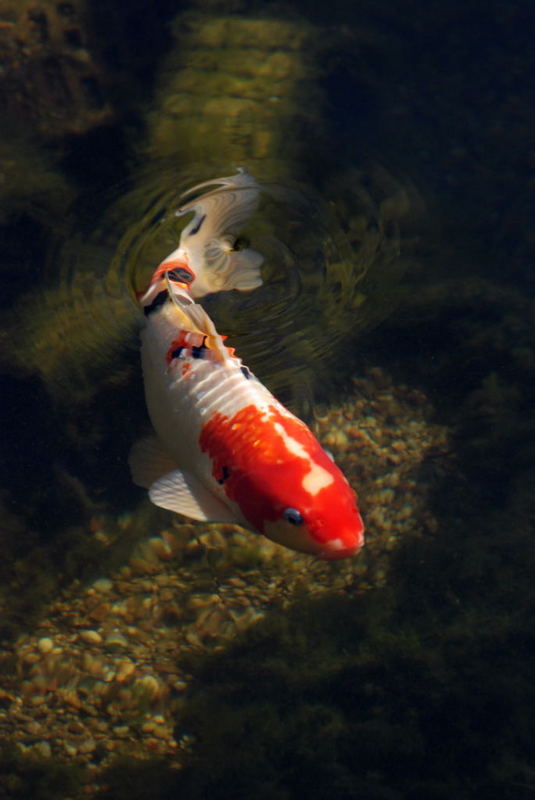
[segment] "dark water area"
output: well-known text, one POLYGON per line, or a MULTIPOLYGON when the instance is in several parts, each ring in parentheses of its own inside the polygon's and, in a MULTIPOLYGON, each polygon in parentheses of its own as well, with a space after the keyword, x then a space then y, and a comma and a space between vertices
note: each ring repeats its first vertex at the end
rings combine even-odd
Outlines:
POLYGON ((0 2, 0 279, 0 406, 2 426, 0 470, 0 797, 69 798, 318 798, 389 800, 472 798, 523 800, 535 796, 534 480, 534 309, 535 113, 533 102, 535 10, 531 2, 353 2, 341 0, 312 9, 303 3, 231 0, 131 2, 0 2), (243 165, 269 189, 247 235, 266 256, 263 287, 249 294, 207 298, 206 307, 248 365, 279 397, 308 420, 357 491, 367 530, 367 545, 355 558, 325 565, 224 525, 189 524, 153 507, 130 479, 129 448, 147 428, 138 345, 139 319, 134 297, 158 262, 175 247, 179 233, 172 216, 181 192, 197 182, 232 173, 243 165))

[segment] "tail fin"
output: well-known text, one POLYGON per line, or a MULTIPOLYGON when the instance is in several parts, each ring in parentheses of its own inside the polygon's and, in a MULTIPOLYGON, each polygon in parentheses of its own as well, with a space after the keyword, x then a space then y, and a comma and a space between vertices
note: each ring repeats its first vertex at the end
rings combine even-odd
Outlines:
POLYGON ((263 255, 249 248, 237 249, 236 236, 258 207, 261 186, 245 169, 240 169, 236 175, 212 180, 193 187, 187 195, 210 186, 216 187, 185 204, 176 213, 177 217, 193 212, 193 218, 182 231, 178 250, 185 254, 195 277, 190 286, 191 295, 197 298, 212 292, 235 289, 249 291, 263 284, 259 268, 263 262, 263 255))
POLYGON ((258 206, 260 191, 260 186, 252 175, 244 168, 239 168, 236 175, 210 180, 196 185, 181 196, 185 198, 201 189, 212 186, 217 186, 213 190, 204 193, 179 208, 175 213, 179 217, 194 210, 195 216, 182 232, 181 241, 197 234, 204 227, 203 234, 209 238, 214 238, 224 233, 237 234, 246 222, 254 213, 258 206), (207 216, 210 211, 210 219, 203 219, 203 215, 207 216))

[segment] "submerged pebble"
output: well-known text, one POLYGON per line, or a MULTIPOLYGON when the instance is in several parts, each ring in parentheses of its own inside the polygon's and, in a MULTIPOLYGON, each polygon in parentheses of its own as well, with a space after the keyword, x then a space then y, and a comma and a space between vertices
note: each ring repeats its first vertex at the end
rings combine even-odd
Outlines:
POLYGON ((92 644, 100 644, 102 641, 102 637, 97 631, 93 630, 85 630, 80 632, 79 636, 84 642, 92 644))
POLYGON ((356 395, 317 416, 314 429, 358 491, 367 530, 366 556, 330 564, 290 551, 232 524, 201 526, 174 518, 160 534, 139 542, 126 565, 84 587, 76 583, 52 604, 38 629, 22 637, 6 651, 15 666, 3 691, 9 695, 9 714, 0 717, 0 733, 42 757, 55 756, 83 761, 96 771, 104 768, 128 740, 129 754, 144 757, 148 754, 164 756, 179 765, 184 742, 174 738, 173 725, 177 708, 191 678, 183 666, 187 652, 215 650, 274 610, 282 610, 299 597, 346 590, 351 585, 359 591, 388 581, 388 555, 402 537, 433 528, 434 520, 426 504, 428 489, 417 471, 431 449, 435 461, 441 456, 446 470, 448 441, 445 428, 430 422, 431 413, 425 396, 393 384, 382 369, 356 380, 356 395), (45 730, 50 737, 35 743, 45 730))
POLYGON ((102 594, 106 594, 112 591, 113 586, 113 582, 108 578, 104 577, 97 580, 92 584, 92 588, 97 592, 102 594))

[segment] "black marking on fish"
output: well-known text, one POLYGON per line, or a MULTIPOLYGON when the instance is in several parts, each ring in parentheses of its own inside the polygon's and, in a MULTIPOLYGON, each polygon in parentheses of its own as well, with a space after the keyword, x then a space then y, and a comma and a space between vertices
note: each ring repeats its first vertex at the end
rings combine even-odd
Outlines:
POLYGON ((203 345, 199 346, 193 346, 191 349, 191 354, 193 359, 203 358, 206 351, 206 347, 203 345))
POLYGON ((171 359, 179 358, 181 353, 184 348, 185 347, 181 346, 173 350, 171 354, 171 359))
POLYGON ((166 289, 158 293, 150 305, 144 307, 144 315, 148 317, 150 314, 164 304, 168 297, 168 293, 166 289))
POLYGON ((206 217, 205 213, 199 220, 192 230, 190 231, 188 235, 190 236, 195 234, 198 233, 206 217))
POLYGON ((241 366, 241 371, 245 378, 249 380, 251 377, 251 373, 249 369, 245 366, 241 366))
POLYGON ((230 476, 230 472, 228 467, 227 466, 223 466, 222 470, 222 474, 220 478, 217 479, 218 483, 222 485, 228 478, 230 476))
POLYGON ((190 283, 194 280, 194 275, 190 271, 183 267, 179 267, 171 270, 167 273, 169 278, 178 282, 183 283, 190 283))

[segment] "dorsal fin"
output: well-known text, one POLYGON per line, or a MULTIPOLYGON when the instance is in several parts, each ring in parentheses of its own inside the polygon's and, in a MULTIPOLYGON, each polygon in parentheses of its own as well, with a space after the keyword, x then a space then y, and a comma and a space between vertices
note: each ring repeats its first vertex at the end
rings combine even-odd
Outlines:
POLYGON ((221 362, 226 361, 229 356, 228 350, 224 345, 222 336, 218 333, 212 320, 202 306, 194 302, 187 292, 174 286, 166 273, 165 278, 166 287, 175 309, 180 318, 180 326, 187 330, 199 333, 206 337, 205 345, 215 353, 221 362))

